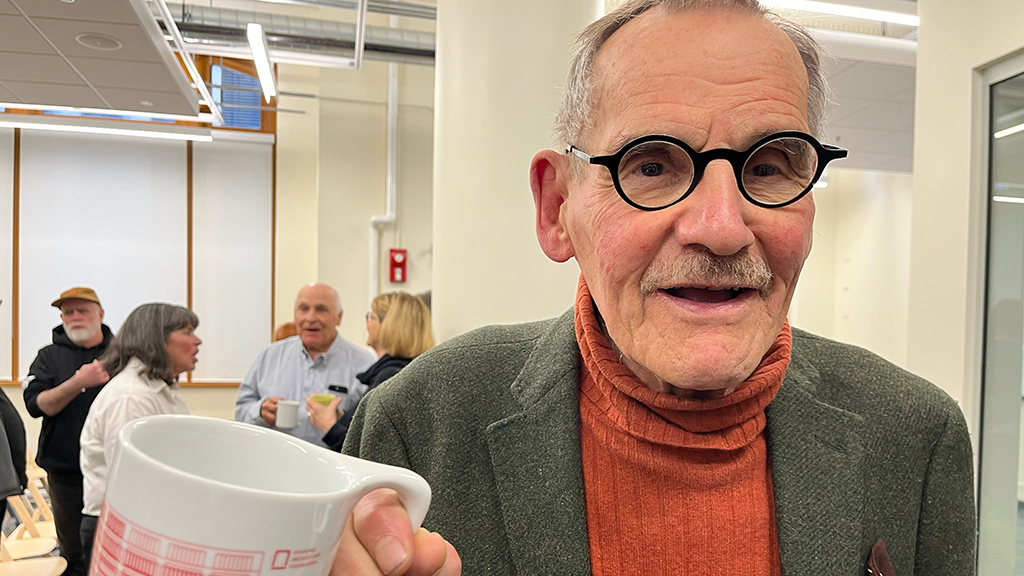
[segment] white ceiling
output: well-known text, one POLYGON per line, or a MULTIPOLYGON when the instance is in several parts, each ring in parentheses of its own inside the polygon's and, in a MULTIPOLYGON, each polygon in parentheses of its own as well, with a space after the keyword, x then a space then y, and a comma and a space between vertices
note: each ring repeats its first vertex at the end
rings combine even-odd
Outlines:
POLYGON ((912 168, 915 82, 915 71, 913 67, 842 60, 836 60, 826 64, 826 73, 833 95, 827 109, 826 141, 846 148, 850 151, 849 158, 836 162, 835 167, 859 169, 910 172, 912 168))
POLYGON ((145 113, 196 116, 198 112, 198 98, 144 3, 142 15, 149 21, 140 21, 136 7, 128 0, 0 0, 0 103, 63 106, 102 110, 106 109, 134 111, 145 113), (76 40, 81 34, 98 34, 116 39, 122 45, 112 50, 98 50, 76 40))

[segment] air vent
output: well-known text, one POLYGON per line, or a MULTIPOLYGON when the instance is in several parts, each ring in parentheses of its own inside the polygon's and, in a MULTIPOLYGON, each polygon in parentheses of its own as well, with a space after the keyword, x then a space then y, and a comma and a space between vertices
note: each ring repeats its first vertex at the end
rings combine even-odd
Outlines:
POLYGON ((91 32, 79 34, 75 38, 76 42, 83 46, 94 50, 111 52, 122 48, 122 43, 115 37, 104 34, 91 32))

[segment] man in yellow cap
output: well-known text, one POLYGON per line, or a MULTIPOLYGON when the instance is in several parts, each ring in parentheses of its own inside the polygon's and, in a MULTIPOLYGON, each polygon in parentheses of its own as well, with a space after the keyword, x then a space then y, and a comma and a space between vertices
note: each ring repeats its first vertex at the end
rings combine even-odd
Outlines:
POLYGON ((96 292, 92 288, 74 287, 63 292, 51 305, 60 310, 61 324, 53 329, 53 343, 42 348, 33 362, 24 384, 24 401, 30 416, 43 418, 36 461, 48 474, 50 493, 61 554, 68 561, 67 576, 86 576, 79 530, 83 505, 83 480, 79 465, 79 438, 91 404, 109 378, 99 361, 114 334, 102 323, 104 312, 96 292))

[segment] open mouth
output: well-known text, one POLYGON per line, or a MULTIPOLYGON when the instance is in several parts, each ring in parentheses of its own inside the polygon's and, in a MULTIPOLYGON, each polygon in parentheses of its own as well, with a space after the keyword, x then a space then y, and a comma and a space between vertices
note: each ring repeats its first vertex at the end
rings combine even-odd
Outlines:
POLYGON ((740 297, 749 292, 753 292, 755 289, 744 287, 705 287, 682 286, 663 289, 661 291, 669 295, 677 298, 684 299, 699 303, 716 304, 727 302, 740 297))

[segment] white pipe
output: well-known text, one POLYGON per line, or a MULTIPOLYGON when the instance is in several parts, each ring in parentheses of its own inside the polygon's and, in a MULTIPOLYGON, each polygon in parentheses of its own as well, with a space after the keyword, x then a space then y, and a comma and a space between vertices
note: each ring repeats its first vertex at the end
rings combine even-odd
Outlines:
MULTIPOLYGON (((370 236, 369 297, 370 301, 380 293, 379 277, 380 273, 380 232, 383 227, 396 224, 397 218, 397 158, 398 136, 398 64, 391 61, 388 70, 389 74, 387 108, 387 128, 386 185, 386 214, 371 217, 370 236)), ((397 16, 391 15, 388 24, 393 28, 397 27, 397 16)))

